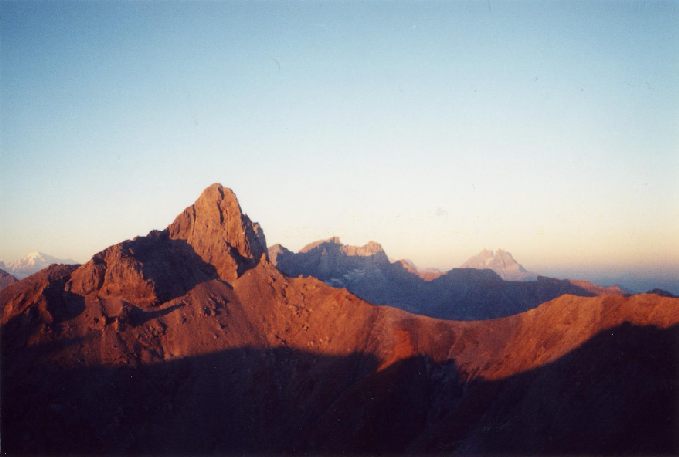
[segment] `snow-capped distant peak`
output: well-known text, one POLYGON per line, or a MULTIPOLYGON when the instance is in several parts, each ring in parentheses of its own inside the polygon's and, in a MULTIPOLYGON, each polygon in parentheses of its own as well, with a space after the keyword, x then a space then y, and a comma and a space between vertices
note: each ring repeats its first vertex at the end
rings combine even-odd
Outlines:
POLYGON ((33 265, 41 263, 48 260, 53 259, 53 257, 38 251, 34 251, 17 260, 16 263, 27 265, 33 265))
POLYGON ((39 271, 48 266, 54 264, 77 264, 79 263, 71 259, 61 259, 38 251, 34 251, 16 260, 4 263, 5 270, 9 273, 20 279, 21 279, 39 271))

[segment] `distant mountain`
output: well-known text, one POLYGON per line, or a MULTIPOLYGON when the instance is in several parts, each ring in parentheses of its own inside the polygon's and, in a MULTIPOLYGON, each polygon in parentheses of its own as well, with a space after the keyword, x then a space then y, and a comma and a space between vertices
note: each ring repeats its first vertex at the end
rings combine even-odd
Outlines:
POLYGON ((2 269, 0 269, 0 290, 4 289, 5 287, 18 281, 18 279, 12 275, 8 273, 2 269))
POLYGON ((655 288, 653 289, 648 291, 647 294, 653 294, 671 298, 679 298, 675 295, 670 292, 660 288, 655 288))
POLYGON ((274 245, 269 250, 269 255, 272 263, 280 268, 290 276, 297 276, 302 275, 313 276, 337 287, 346 287, 356 281, 362 281, 361 278, 378 280, 383 274, 383 270, 388 269, 390 265, 389 259, 380 244, 372 241, 362 246, 343 245, 337 236, 332 238, 316 241, 305 246, 296 254, 280 245, 274 245))
MULTIPOLYGON (((370 303, 391 305, 411 312, 445 319, 487 319, 505 316, 524 311, 564 294, 587 296, 621 294, 618 289, 600 287, 584 281, 577 282, 536 276, 534 280, 515 281, 506 281, 490 268, 454 268, 447 272, 420 270, 411 261, 405 260, 390 262, 380 244, 372 241, 363 246, 343 245, 338 237, 312 242, 296 253, 280 245, 273 245, 269 250, 270 259, 283 273, 291 277, 304 276, 315 277, 334 287, 343 287, 370 303)), ((498 257, 503 259, 508 271, 521 272, 522 267, 513 261, 521 269, 513 268, 511 255, 502 251, 498 257)), ((491 266, 497 263, 490 261, 491 266)))
POLYGON ((538 275, 528 271, 513 258, 512 254, 501 249, 494 251, 485 249, 476 255, 470 258, 460 266, 463 268, 490 269, 496 272, 502 279, 510 281, 532 281, 536 280, 538 275))
POLYGON ((31 252, 25 256, 14 261, 6 263, 0 262, 0 268, 3 268, 17 278, 22 279, 35 273, 50 265, 55 264, 77 265, 79 262, 69 259, 62 259, 40 252, 31 252))
MULTIPOLYGON (((677 375, 679 368, 679 299, 654 295, 560 296, 528 311, 499 319, 465 322, 428 318, 386 306, 375 306, 340 288, 330 287, 318 279, 285 277, 267 258, 264 232, 241 211, 233 191, 213 184, 165 229, 110 246, 81 266, 53 265, 0 291, 0 369, 2 450, 8 455, 266 455, 676 455, 679 450, 677 439, 677 375)), ((570 284, 541 278, 533 282, 504 281, 491 270, 455 269, 429 282, 386 260, 383 251, 373 244, 355 249, 327 240, 302 253, 302 260, 325 262, 328 275, 349 265, 362 266, 375 279, 413 278, 413 283, 447 295, 451 306, 501 303, 504 295, 553 293, 556 286, 570 284)), ((275 257, 281 266, 281 248, 275 257)))
POLYGON ((421 268, 417 267, 413 261, 409 259, 402 259, 395 262, 409 272, 416 275, 425 280, 430 281, 442 276, 445 272, 435 268, 421 268))

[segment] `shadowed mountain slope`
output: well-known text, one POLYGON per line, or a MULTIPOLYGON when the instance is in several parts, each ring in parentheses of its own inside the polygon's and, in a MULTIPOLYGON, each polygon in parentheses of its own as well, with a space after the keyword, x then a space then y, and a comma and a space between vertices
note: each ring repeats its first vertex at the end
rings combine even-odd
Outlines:
POLYGON ((655 295, 561 296, 526 312, 496 320, 458 322, 439 320, 365 302, 344 289, 333 288, 314 278, 287 278, 253 247, 259 238, 248 237, 249 218, 218 203, 229 191, 220 187, 208 193, 204 205, 221 209, 200 224, 210 237, 193 238, 190 230, 163 231, 110 247, 81 267, 53 266, 0 291, 2 346, 2 449, 10 453, 274 453, 406 453, 456 451, 487 453, 522 452, 670 453, 678 451, 673 432, 676 423, 677 347, 678 299, 655 295), (572 437, 582 432, 584 438, 573 444, 572 437))
POLYGON ((0 290, 4 288, 13 283, 18 281, 18 279, 12 275, 1 269, 0 270, 0 290))
MULTIPOLYGON (((275 245, 270 248, 271 261, 287 276, 313 276, 334 287, 343 287, 370 303, 391 305, 411 312, 438 318, 464 320, 488 319, 506 316, 524 311, 564 294, 587 296, 610 294, 623 294, 618 288, 603 288, 584 281, 561 280, 539 276, 534 280, 506 281, 490 268, 455 268, 445 273, 421 271, 410 262, 404 260, 391 263, 380 245, 373 241, 362 247, 346 246, 336 237, 309 244, 296 254, 280 245, 275 245)), ((498 255, 509 256, 516 266, 525 272, 513 259, 509 253, 498 251, 498 255)))
POLYGON ((401 265, 401 267, 407 271, 425 280, 430 281, 439 277, 445 273, 439 269, 433 268, 420 268, 412 261, 408 259, 401 259, 394 262, 401 265))

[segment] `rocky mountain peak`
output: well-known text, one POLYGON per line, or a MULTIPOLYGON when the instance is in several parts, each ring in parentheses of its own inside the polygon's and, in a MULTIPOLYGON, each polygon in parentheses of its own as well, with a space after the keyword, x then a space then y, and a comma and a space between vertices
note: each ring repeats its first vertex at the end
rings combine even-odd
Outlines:
POLYGON ((373 257, 380 260, 388 261, 385 251, 380 244, 374 241, 370 241, 361 246, 357 246, 342 244, 339 237, 333 235, 333 237, 313 242, 306 245, 298 252, 301 254, 311 253, 315 251, 321 251, 335 255, 340 255, 352 257, 373 257))
POLYGON ((488 269, 494 270, 503 280, 516 280, 520 281, 535 280, 537 275, 528 271, 514 259, 511 253, 502 249, 492 250, 484 249, 476 255, 470 258, 460 266, 463 268, 488 269))
POLYGON ((350 256, 355 256, 368 257, 377 255, 381 257, 382 256, 386 258, 386 254, 382 246, 378 243, 374 241, 370 241, 362 246, 342 245, 342 251, 346 254, 350 256))
POLYGON ((184 210, 167 229, 171 240, 185 240, 205 262, 214 266, 220 277, 226 280, 234 280, 248 264, 256 263, 263 255, 268 256, 264 234, 259 224, 252 222, 247 215, 243 213, 234 192, 220 184, 213 184, 204 190, 195 203, 184 210))
POLYGON ((414 274, 417 274, 418 270, 418 268, 414 262, 412 260, 408 259, 400 259, 395 262, 395 263, 399 265, 404 269, 414 274))
POLYGON ((270 261, 273 265, 277 265, 279 257, 288 255, 292 254, 292 252, 280 244, 274 244, 268 248, 268 253, 270 261))
POLYGON ((74 272, 67 287, 72 292, 84 295, 95 295, 101 298, 115 297, 146 306, 153 306, 183 294, 196 285, 207 280, 218 278, 231 282, 263 258, 268 258, 264 234, 259 224, 253 222, 242 211, 233 191, 218 184, 213 184, 203 191, 195 203, 184 210, 165 231, 152 231, 148 235, 114 245, 94 255, 91 260, 74 272))
POLYGON ((314 250, 320 247, 326 247, 335 246, 339 247, 342 246, 341 242, 339 237, 335 236, 328 238, 315 241, 308 244, 299 250, 299 253, 306 253, 314 250))

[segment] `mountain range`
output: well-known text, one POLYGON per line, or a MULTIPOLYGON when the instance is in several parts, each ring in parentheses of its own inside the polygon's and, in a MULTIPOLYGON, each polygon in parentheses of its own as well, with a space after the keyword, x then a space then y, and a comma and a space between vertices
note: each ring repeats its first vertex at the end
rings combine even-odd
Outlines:
POLYGON ((561 280, 534 275, 518 264, 508 252, 500 250, 495 254, 491 251, 484 251, 464 264, 473 266, 452 269, 447 272, 420 271, 411 261, 403 260, 391 262, 380 244, 372 242, 360 247, 342 244, 337 237, 311 243, 295 253, 280 245, 270 246, 269 255, 272 263, 288 276, 311 276, 319 279, 334 287, 343 287, 369 303, 391 305, 410 312, 439 318, 465 320, 487 319, 505 316, 528 310, 542 303, 567 293, 582 296, 591 296, 605 294, 622 294, 621 289, 614 287, 603 288, 584 281, 561 280), (523 279, 511 281, 504 280, 497 271, 509 276, 523 279), (534 276, 534 280, 527 279, 534 276))
POLYGON ((0 269, 4 270, 17 278, 22 279, 43 269, 53 264, 59 264, 74 265, 80 263, 70 259, 64 259, 58 258, 38 251, 32 252, 23 257, 7 263, 0 261, 0 269))
MULTIPOLYGON (((590 296, 563 293, 528 310, 495 319, 460 321, 432 318, 365 301, 349 291, 326 284, 348 265, 372 263, 378 272, 393 264, 393 272, 429 284, 442 280, 456 284, 460 276, 493 285, 540 283, 505 281, 490 270, 455 269, 429 282, 386 258, 382 249, 372 244, 354 249, 330 239, 300 252, 299 264, 322 265, 325 278, 287 276, 278 267, 289 251, 267 249, 263 230, 243 213, 232 190, 215 183, 165 229, 113 245, 80 266, 53 265, 0 291, 2 352, 1 389, 3 451, 9 454, 266 454, 418 454, 422 453, 509 454, 666 454, 679 452, 677 395, 679 364, 679 299, 652 294, 630 295, 590 292, 590 296)), ((497 286, 497 297, 510 292, 497 286)))

